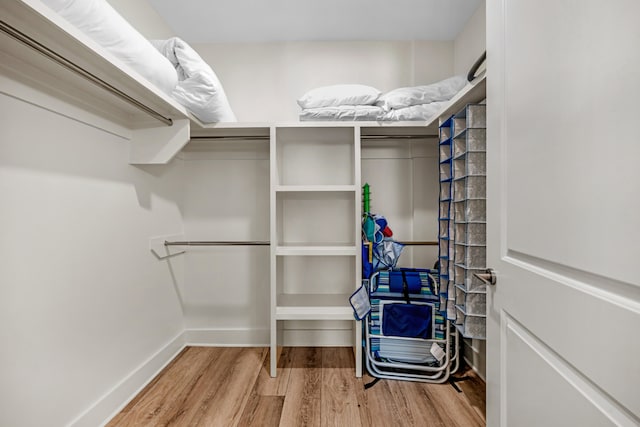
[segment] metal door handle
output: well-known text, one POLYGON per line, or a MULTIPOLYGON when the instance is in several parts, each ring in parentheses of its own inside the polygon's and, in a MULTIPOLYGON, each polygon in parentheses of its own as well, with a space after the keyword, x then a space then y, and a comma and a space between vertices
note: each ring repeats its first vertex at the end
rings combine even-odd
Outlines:
POLYGON ((495 273, 493 269, 489 268, 487 268, 484 273, 474 273, 475 278, 476 277, 482 281, 487 284, 494 285, 496 284, 497 278, 495 273))

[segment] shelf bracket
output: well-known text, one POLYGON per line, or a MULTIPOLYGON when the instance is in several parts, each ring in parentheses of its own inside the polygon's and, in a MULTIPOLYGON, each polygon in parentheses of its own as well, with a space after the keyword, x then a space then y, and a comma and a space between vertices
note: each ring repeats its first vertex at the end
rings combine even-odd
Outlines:
POLYGON ((175 234, 173 235, 167 235, 149 238, 149 248, 154 254, 158 259, 164 259, 176 255, 181 254, 186 252, 184 248, 179 247, 175 246, 168 246, 164 243, 168 241, 179 240, 184 240, 184 234, 175 234))
POLYGON ((134 130, 130 142, 130 164, 167 164, 190 140, 190 119, 175 119, 172 126, 154 127, 134 130))

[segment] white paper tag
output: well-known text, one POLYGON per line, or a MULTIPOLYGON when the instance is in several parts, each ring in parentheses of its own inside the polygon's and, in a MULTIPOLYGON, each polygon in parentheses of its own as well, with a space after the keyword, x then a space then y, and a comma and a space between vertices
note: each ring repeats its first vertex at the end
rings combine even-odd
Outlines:
POLYGON ((443 360, 446 355, 445 351, 436 343, 434 342, 431 347, 430 349, 430 353, 440 362, 443 360))

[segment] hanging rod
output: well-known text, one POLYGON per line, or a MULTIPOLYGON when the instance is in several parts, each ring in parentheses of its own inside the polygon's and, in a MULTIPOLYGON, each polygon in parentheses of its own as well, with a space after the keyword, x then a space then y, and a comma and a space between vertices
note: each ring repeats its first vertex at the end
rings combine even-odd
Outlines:
POLYGON ((5 22, 0 20, 0 30, 14 39, 33 49, 44 56, 65 68, 79 75, 94 84, 108 91, 167 125, 170 126, 174 123, 171 118, 166 117, 128 95, 95 75, 62 56, 25 34, 11 26, 5 22))
POLYGON ((408 246, 438 246, 438 242, 436 241, 398 241, 398 243, 408 246))
POLYGON ((245 140, 270 140, 270 136, 261 136, 257 135, 247 136, 240 135, 236 136, 230 135, 224 136, 191 136, 190 139, 193 140, 236 140, 240 139, 245 140))
POLYGON ((438 139, 437 135, 365 135, 361 136, 361 140, 372 140, 393 139, 438 139))
POLYGON ((176 242, 165 241, 164 244, 166 246, 266 246, 270 245, 270 241, 174 241, 176 242))
MULTIPOLYGON (((266 246, 270 245, 270 241, 173 241, 175 242, 165 241, 164 246, 266 246)), ((439 242, 435 241, 398 241, 398 243, 408 246, 437 246, 439 242)))
MULTIPOLYGON (((252 135, 248 136, 238 135, 226 135, 222 136, 191 136, 190 140, 240 140, 270 140, 270 136, 266 136, 252 135)), ((390 135, 373 135, 367 136, 361 136, 361 140, 372 140, 395 139, 437 139, 437 135, 396 135, 398 136, 390 135)))

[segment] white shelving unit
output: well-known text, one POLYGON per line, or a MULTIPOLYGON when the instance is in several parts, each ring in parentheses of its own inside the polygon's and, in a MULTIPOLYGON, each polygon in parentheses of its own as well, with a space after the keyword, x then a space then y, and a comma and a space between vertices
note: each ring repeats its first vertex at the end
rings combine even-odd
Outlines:
POLYGON ((360 179, 360 141, 359 128, 352 126, 317 126, 282 125, 271 127, 271 231, 271 376, 277 376, 277 347, 283 344, 281 323, 285 321, 304 320, 337 320, 353 322, 353 341, 356 375, 362 376, 361 355, 361 329, 355 320, 348 298, 361 282, 360 227, 361 206, 360 179))

